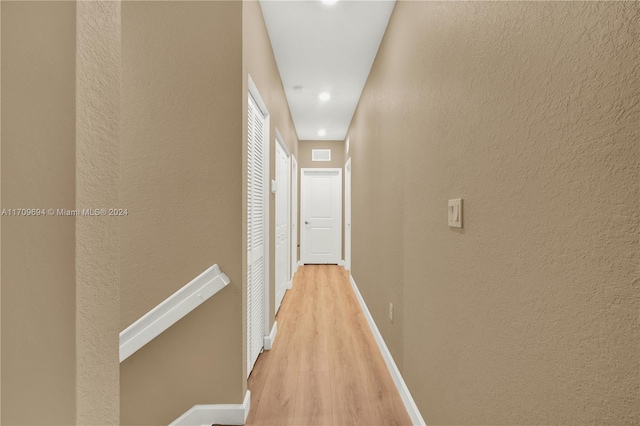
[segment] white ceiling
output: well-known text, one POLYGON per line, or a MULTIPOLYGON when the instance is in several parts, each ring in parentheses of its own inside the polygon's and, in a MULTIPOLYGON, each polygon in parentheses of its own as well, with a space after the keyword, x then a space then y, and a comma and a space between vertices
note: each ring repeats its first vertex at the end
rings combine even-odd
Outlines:
POLYGON ((262 10, 299 140, 340 140, 344 139, 391 15, 395 1, 366 0, 354 1, 340 0, 333 4, 328 4, 315 0, 260 0, 262 10), (331 99, 323 102, 317 96, 324 91, 331 93, 331 99), (303 86, 303 92, 297 94, 294 90, 294 86, 303 86), (326 135, 320 137, 318 133, 321 128, 326 129, 326 135))

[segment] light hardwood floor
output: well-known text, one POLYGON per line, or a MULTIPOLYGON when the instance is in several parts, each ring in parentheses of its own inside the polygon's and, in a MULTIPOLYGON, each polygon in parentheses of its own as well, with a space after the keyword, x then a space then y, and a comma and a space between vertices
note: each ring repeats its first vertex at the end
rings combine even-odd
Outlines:
POLYGON ((274 348, 260 355, 248 382, 251 393, 251 408, 246 425, 261 425, 343 426, 352 425, 411 425, 410 420, 351 287, 348 272, 341 267, 330 265, 315 265, 298 268, 292 290, 287 292, 277 316, 278 331, 274 348))

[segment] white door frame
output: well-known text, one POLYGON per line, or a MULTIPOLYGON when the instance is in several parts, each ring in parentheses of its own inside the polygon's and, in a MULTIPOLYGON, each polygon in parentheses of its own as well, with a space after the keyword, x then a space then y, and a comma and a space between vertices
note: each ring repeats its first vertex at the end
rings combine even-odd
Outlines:
MULTIPOLYGON (((291 229, 290 225, 291 211, 291 195, 290 197, 291 172, 290 163, 291 155, 288 149, 284 143, 281 135, 276 127, 276 144, 283 152, 287 158, 285 166, 286 177, 284 182, 279 182, 278 169, 278 159, 276 154, 276 210, 275 224, 274 228, 277 234, 277 225, 280 218, 278 214, 278 197, 284 193, 286 204, 286 211, 284 212, 286 220, 286 234, 284 246, 286 253, 284 254, 285 266, 284 277, 285 281, 284 288, 281 295, 278 294, 280 284, 276 278, 275 288, 276 292, 275 305, 275 311, 277 312, 286 291, 290 286, 291 256, 290 252, 291 248, 291 229)), ((276 266, 275 276, 279 278, 278 259, 278 254, 276 253, 276 266)))
POLYGON ((351 234, 352 200, 351 171, 351 158, 349 158, 345 164, 345 183, 344 181, 345 188, 344 195, 345 199, 344 208, 345 223, 344 228, 345 235, 344 236, 344 247, 345 269, 351 271, 351 251, 352 247, 351 234))
MULTIPOLYGON (((336 261, 331 263, 341 264, 342 256, 342 216, 343 212, 342 207, 342 168, 301 168, 301 192, 300 199, 301 203, 300 212, 300 219, 301 223, 305 222, 308 219, 304 217, 305 209, 304 201, 306 198, 305 193, 306 186, 305 173, 332 172, 337 172, 338 174, 339 186, 338 184, 339 192, 337 199, 339 213, 337 214, 338 225, 336 229, 338 233, 337 254, 336 261)), ((300 255, 302 263, 306 263, 310 260, 305 257, 305 247, 303 246, 306 242, 306 226, 302 226, 300 229, 300 236, 301 246, 300 255)))
POLYGON ((293 275, 297 272, 298 264, 298 164, 295 156, 291 155, 290 160, 291 158, 291 212, 292 214, 291 225, 291 284, 293 281, 293 275))
MULTIPOLYGON (((269 249, 270 245, 269 230, 269 181, 270 171, 269 167, 270 151, 270 115, 266 106, 250 74, 248 74, 248 92, 255 102, 265 118, 265 124, 263 137, 263 141, 265 150, 263 162, 264 172, 264 187, 263 210, 264 220, 263 224, 264 268, 264 284, 263 288, 264 294, 263 339, 268 338, 270 333, 269 320, 269 292, 270 262, 269 249)), ((246 265, 249 266, 248 251, 243 252, 247 258, 246 265)), ((248 346, 245 350, 245 359, 249 358, 248 346)), ((248 306, 244 306, 248 316, 249 311, 248 306)), ((250 333, 247 327, 246 335, 248 339, 250 333)), ((251 370, 247 369, 247 378, 250 374, 251 370)), ((249 323, 247 316, 245 328, 249 323)), ((246 298, 245 305, 248 305, 248 298, 246 298)), ((247 246, 247 241, 245 240, 243 245, 247 246)), ((245 216, 245 225, 247 222, 246 218, 245 216)), ((244 365, 248 365, 247 360, 244 365)))

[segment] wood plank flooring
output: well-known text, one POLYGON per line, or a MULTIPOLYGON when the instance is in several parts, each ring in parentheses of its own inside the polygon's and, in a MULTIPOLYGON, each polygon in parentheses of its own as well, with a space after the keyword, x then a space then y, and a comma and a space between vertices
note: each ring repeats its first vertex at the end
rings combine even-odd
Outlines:
POLYGON ((286 426, 411 425, 410 420, 351 287, 348 272, 341 267, 332 265, 306 265, 297 270, 292 290, 287 292, 277 316, 278 330, 274 348, 260 355, 248 382, 251 393, 251 408, 246 424, 259 426, 270 425, 286 426))

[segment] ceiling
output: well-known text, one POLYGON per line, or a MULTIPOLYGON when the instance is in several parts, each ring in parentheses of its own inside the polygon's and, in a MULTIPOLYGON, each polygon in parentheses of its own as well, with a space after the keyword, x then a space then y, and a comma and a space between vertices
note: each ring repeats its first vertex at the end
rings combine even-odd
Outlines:
POLYGON ((344 139, 391 15, 395 1, 366 0, 354 1, 340 0, 332 4, 311 0, 259 0, 299 140, 340 140, 344 139), (319 93, 330 92, 331 98, 326 101, 319 100, 319 93), (320 129, 325 129, 325 136, 319 134, 320 129), (302 91, 293 89, 297 86, 302 86, 302 91))

